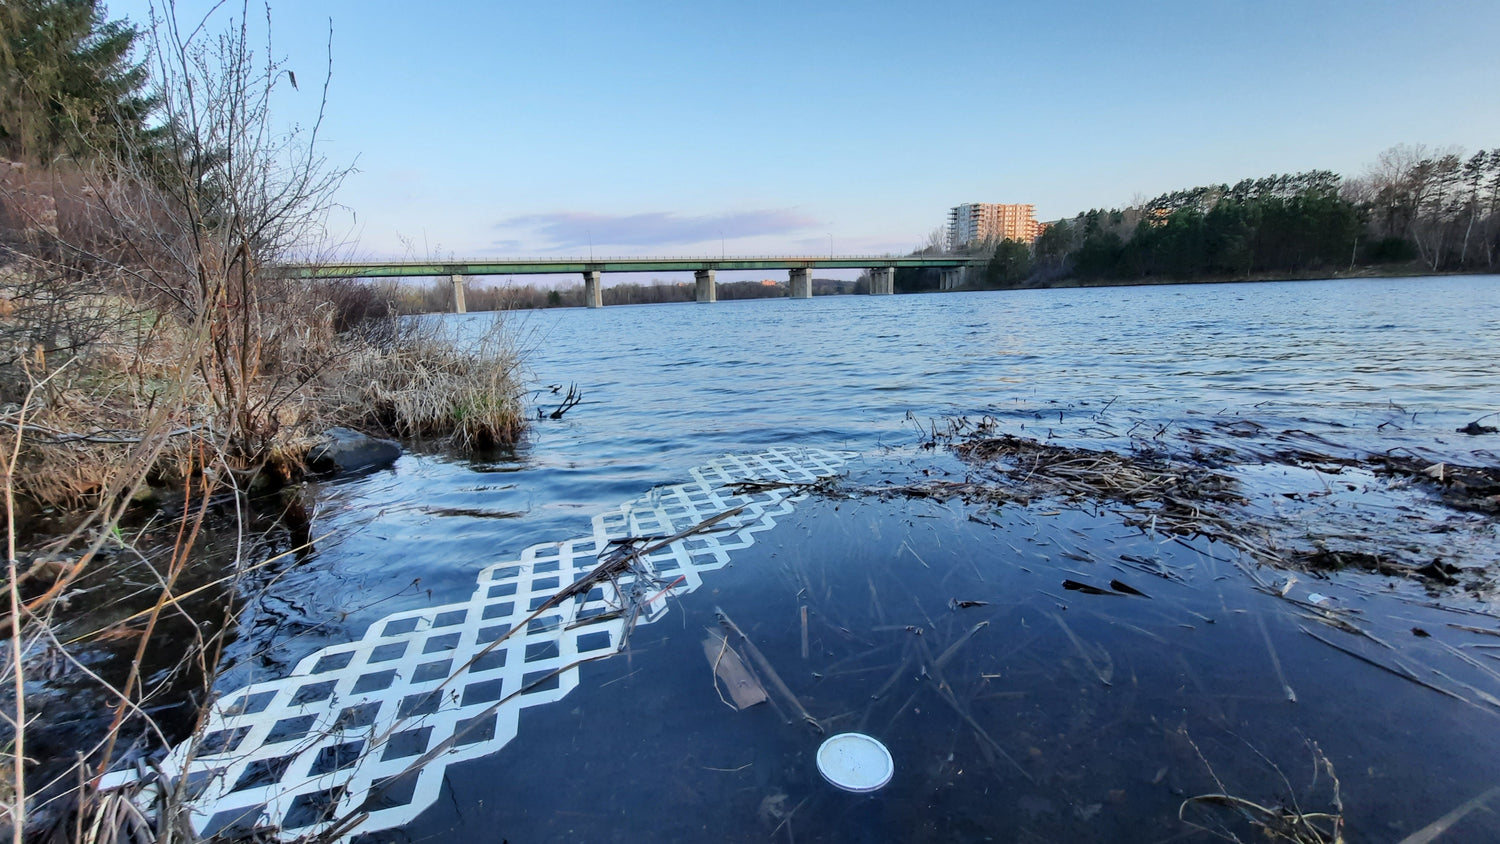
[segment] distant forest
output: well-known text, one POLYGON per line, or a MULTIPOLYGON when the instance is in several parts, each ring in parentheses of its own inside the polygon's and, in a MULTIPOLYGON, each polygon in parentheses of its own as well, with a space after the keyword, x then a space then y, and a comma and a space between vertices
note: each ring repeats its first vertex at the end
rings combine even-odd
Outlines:
MULTIPOLYGON (((1350 179, 1319 170, 1174 191, 1123 209, 1095 209, 1049 224, 1033 245, 1011 240, 988 244, 975 252, 990 256, 982 280, 971 278, 971 284, 995 287, 1038 285, 1060 281, 1112 282, 1267 278, 1378 271, 1428 273, 1500 270, 1500 147, 1466 156, 1457 151, 1401 145, 1384 152, 1362 177, 1350 179)), ((936 272, 909 271, 897 274, 897 290, 912 291, 937 288, 936 272)))

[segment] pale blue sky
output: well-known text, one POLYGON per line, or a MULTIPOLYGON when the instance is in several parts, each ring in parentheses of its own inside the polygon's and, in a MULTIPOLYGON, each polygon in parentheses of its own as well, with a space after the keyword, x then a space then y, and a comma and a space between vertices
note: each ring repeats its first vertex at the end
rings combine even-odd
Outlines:
MULTIPOLYGON (((915 246, 961 201, 1031 202, 1045 220, 1189 186, 1316 167, 1355 176, 1382 150, 1397 143, 1500 147, 1500 5, 1493 0, 1298 0, 1294 2, 1023 2, 837 3, 785 2, 586 3, 388 2, 384 0, 285 0, 272 5, 275 37, 303 87, 278 101, 289 118, 315 102, 330 18, 333 26, 333 71, 325 150, 333 161, 358 162, 339 199, 356 214, 357 257, 401 257, 403 235, 422 253, 460 256, 570 254, 614 255, 829 252, 905 252, 915 246)), ((110 14, 144 21, 145 0, 113 0, 110 14)), ((181 15, 201 14, 207 3, 183 0, 181 15)))

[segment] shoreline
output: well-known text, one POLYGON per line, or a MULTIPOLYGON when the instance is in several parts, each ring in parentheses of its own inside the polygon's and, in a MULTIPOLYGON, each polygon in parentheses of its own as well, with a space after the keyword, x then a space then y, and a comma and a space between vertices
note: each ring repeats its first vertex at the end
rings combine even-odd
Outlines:
MULTIPOLYGON (((1182 279, 1155 278, 1126 280, 1065 278, 1003 286, 970 285, 949 290, 929 289, 896 291, 895 295, 911 295, 1034 290, 1164 286, 1245 284, 1279 282, 1344 281, 1392 279, 1418 279, 1500 275, 1490 271, 1440 271, 1376 270, 1361 268, 1353 272, 1331 273, 1310 273, 1293 276, 1270 274, 1247 277, 1217 277, 1182 279)), ((518 305, 513 307, 493 308, 468 308, 468 314, 549 311, 590 310, 581 304, 518 305)), ((604 308, 662 305, 693 305, 702 304, 690 299, 675 300, 608 303, 604 308)), ((784 295, 725 298, 721 299, 714 304, 730 304, 746 302, 777 301, 790 298, 784 295)), ((818 299, 866 296, 870 294, 849 292, 819 294, 813 297, 818 299)), ((451 313, 444 310, 411 312, 409 316, 451 313)))
POLYGON ((1280 274, 1267 274, 1242 277, 1226 277, 1220 276, 1184 279, 1157 278, 1128 280, 1064 278, 1007 286, 972 286, 959 288, 955 291, 918 291, 923 292, 958 292, 1119 287, 1166 286, 1201 284, 1223 284, 1316 281, 1345 281, 1395 279, 1418 279, 1472 276, 1497 276, 1494 271, 1432 271, 1412 272, 1410 267, 1396 268, 1359 268, 1352 272, 1312 273, 1294 275, 1280 274))

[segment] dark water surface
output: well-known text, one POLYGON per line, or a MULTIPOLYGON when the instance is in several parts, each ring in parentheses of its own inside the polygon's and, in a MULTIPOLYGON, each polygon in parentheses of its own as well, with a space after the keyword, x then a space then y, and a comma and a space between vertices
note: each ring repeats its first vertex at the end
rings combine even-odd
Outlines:
MULTIPOLYGON (((1260 590, 1240 555, 1203 541, 1184 542, 1124 525, 1121 516, 1054 502, 984 509, 956 502, 814 497, 656 623, 637 629, 628 654, 583 667, 580 687, 560 702, 522 712, 519 736, 496 755, 449 767, 443 797, 408 829, 378 835, 382 840, 1211 840, 1177 820, 1184 798, 1222 790, 1269 807, 1294 804, 1308 812, 1336 812, 1331 762, 1351 841, 1397 841, 1500 782, 1500 639, 1448 625, 1497 630, 1496 619, 1437 609, 1419 586, 1361 573, 1287 587, 1286 599, 1307 600, 1311 589, 1343 606, 1369 635, 1347 634, 1309 617, 1317 614, 1277 595, 1286 574, 1260 571, 1260 590), (700 642, 719 607, 750 635, 812 714, 836 731, 862 730, 885 740, 897 763, 891 784, 872 797, 833 790, 818 777, 812 760, 819 738, 762 705, 737 713, 716 696, 700 642), (1103 586, 1117 579, 1149 596, 1091 595, 1063 590, 1063 579, 1103 586), (952 653, 940 678, 922 669, 987 621, 952 653), (800 611, 808 608, 809 652, 802 657, 800 611), (1334 645, 1409 675, 1397 676, 1334 645)), ((408 454, 392 470, 314 489, 318 510, 311 533, 335 532, 286 575, 246 622, 281 619, 266 636, 243 638, 223 687, 283 673, 314 648, 357 637, 372 620, 399 610, 465 599, 480 568, 531 545, 589 533, 589 518, 722 454, 795 444, 861 452, 843 485, 850 490, 965 469, 941 451, 923 451, 921 430, 941 418, 993 416, 1003 429, 1072 444, 1123 449, 1148 432, 1169 438, 1174 427, 1213 430, 1227 419, 1291 432, 1331 453, 1405 451, 1428 459, 1495 466, 1497 438, 1457 435, 1453 429, 1500 409, 1500 277, 1092 289, 616 307, 509 316, 529 352, 539 405, 559 401, 546 387, 578 383, 586 402, 562 418, 538 423, 520 454, 478 461, 408 454)), ((1465 817, 1440 841, 1500 840, 1500 820, 1484 811, 1465 817)), ((1239 476, 1254 490, 1279 492, 1322 480, 1275 467, 1239 476)), ((1494 527, 1470 522, 1462 542, 1478 562, 1495 562, 1494 527)), ((1229 813, 1188 815, 1252 839, 1229 813)), ((448 317, 461 331, 480 331, 491 315, 448 317)))

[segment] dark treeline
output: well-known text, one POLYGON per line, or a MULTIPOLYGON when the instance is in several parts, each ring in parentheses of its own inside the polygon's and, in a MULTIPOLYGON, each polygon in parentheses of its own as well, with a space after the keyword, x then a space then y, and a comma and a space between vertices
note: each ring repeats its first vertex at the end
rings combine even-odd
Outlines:
POLYGON ((1345 267, 1358 259, 1357 251, 1363 227, 1361 209, 1339 195, 1340 177, 1324 170, 1242 181, 1233 186, 1202 187, 1166 194, 1128 212, 1093 210, 1049 227, 1035 245, 1038 269, 1069 268, 1081 278, 1185 278, 1307 272, 1345 267))
MULTIPOLYGON (((1174 191, 1123 209, 1094 209, 1049 225, 1032 246, 1008 240, 987 247, 990 258, 983 281, 989 287, 1069 279, 1126 281, 1293 276, 1385 265, 1425 272, 1484 271, 1500 268, 1500 149, 1484 150, 1466 158, 1454 151, 1432 152, 1420 146, 1400 146, 1385 152, 1363 177, 1348 179, 1319 170, 1174 191)), ((922 289, 927 279, 915 280, 906 289, 922 289)))
POLYGON ((161 128, 151 129, 149 117, 160 102, 149 90, 147 67, 133 57, 142 32, 125 20, 108 21, 104 4, 95 0, 26 0, 0 3, 0 156, 20 161, 46 161, 65 153, 91 159, 102 151, 118 153, 122 148, 164 142, 167 136, 161 128))

